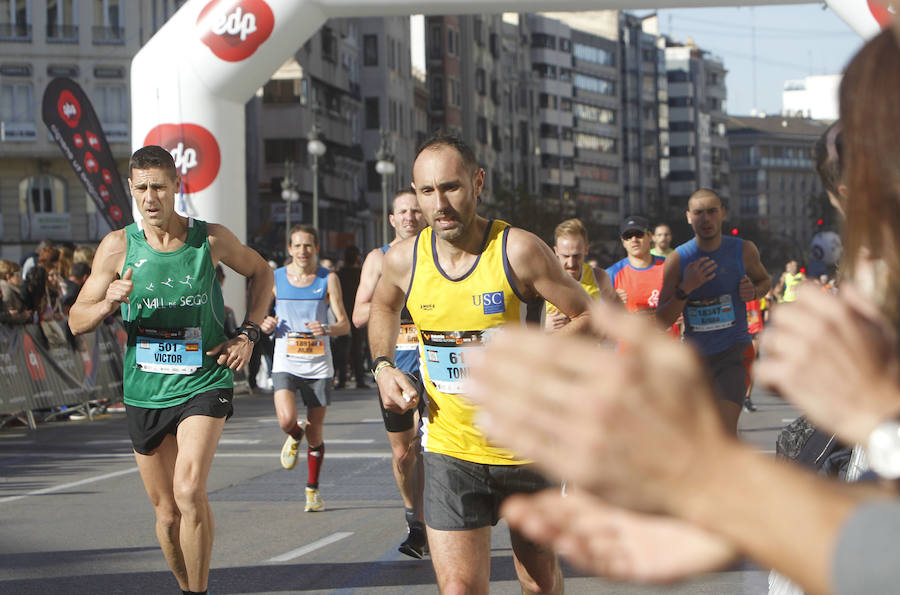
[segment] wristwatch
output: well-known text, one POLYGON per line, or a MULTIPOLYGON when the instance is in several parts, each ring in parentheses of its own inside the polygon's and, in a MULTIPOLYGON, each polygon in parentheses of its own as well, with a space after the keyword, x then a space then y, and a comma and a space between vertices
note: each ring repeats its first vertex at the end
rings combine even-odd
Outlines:
POLYGON ((871 468, 882 477, 888 479, 900 479, 900 420, 895 419, 883 422, 877 426, 869 435, 868 442, 867 454, 871 468))
POLYGON ((389 357, 383 356, 378 356, 373 362, 373 370, 372 368, 373 379, 377 382, 378 375, 384 368, 389 367, 396 368, 395 364, 389 357))
POLYGON ((261 336, 261 330, 258 324, 248 320, 243 323, 237 330, 237 334, 243 334, 248 338, 250 342, 254 344, 258 342, 261 336))
POLYGON ((675 297, 680 300, 687 300, 689 296, 680 286, 676 286, 675 291, 675 297))

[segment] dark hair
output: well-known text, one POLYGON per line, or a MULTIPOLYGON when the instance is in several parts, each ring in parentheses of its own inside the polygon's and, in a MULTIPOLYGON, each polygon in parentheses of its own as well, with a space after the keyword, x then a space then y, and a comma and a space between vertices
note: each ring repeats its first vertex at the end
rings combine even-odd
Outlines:
POLYGON ((474 174, 479 168, 478 162, 473 150, 458 136, 446 133, 438 132, 426 139, 418 148, 414 160, 414 164, 420 154, 426 150, 446 146, 455 149, 459 154, 466 169, 474 174))
POLYGON ((404 195, 409 194, 415 198, 417 197, 415 191, 410 187, 406 187, 398 190, 395 194, 393 199, 391 203, 391 214, 393 214, 396 209, 396 200, 400 197, 404 195))
POLYGON ((70 275, 79 279, 85 276, 90 275, 91 271, 91 266, 85 262, 80 261, 72 263, 70 271, 70 275))
POLYGON ((714 190, 707 188, 698 188, 688 199, 687 205, 688 211, 690 208, 690 203, 692 199, 697 198, 709 196, 715 197, 718 201, 720 206, 724 207, 724 204, 720 196, 714 190))
POLYGON ((177 171, 174 159, 170 153, 162 147, 157 145, 148 145, 135 151, 131 157, 129 163, 129 176, 130 178, 134 169, 144 170, 153 168, 157 168, 165 170, 168 176, 174 180, 177 176, 177 171))
POLYGON ((361 253, 359 248, 354 245, 348 245, 344 250, 343 260, 345 267, 354 266, 356 265, 361 257, 361 253))
POLYGON ((842 127, 839 120, 830 125, 817 141, 814 148, 816 170, 826 190, 835 196, 839 196, 839 187, 841 183, 843 174, 843 148, 842 127))
POLYGON ((309 234, 313 236, 315 245, 318 246, 319 244, 318 232, 314 227, 308 224, 304 224, 300 223, 292 226, 289 233, 289 241, 295 233, 300 232, 309 234))

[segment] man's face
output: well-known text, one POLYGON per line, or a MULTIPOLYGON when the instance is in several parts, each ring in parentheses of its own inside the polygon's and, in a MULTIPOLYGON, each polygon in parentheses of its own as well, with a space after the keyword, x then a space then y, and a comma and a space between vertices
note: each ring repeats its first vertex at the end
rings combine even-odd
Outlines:
POLYGON ((587 247, 582 237, 565 235, 557 238, 554 250, 560 263, 566 271, 576 280, 580 280, 587 251, 587 247))
POLYGON ((658 225, 656 228, 652 237, 654 243, 658 251, 663 252, 668 251, 671 245, 672 237, 672 233, 670 229, 667 225, 658 225))
POLYGON ((149 225, 160 227, 164 226, 174 214, 175 196, 181 184, 180 176, 176 175, 174 179, 169 176, 163 168, 150 168, 148 169, 133 169, 128 181, 130 190, 144 221, 149 225))
POLYGON ((721 229, 725 216, 725 211, 718 198, 712 195, 702 195, 692 198, 689 202, 689 207, 687 213, 687 221, 692 227, 697 237, 701 239, 714 239, 721 234, 721 229))
POLYGON ((394 201, 394 210, 389 216, 390 223, 395 230, 397 237, 402 240, 415 235, 427 226, 425 219, 419 205, 415 194, 409 193, 404 193, 397 196, 394 201))
POLYGON ((419 205, 426 221, 440 239, 452 243, 465 237, 466 232, 476 216, 477 198, 482 189, 484 180, 484 169, 479 169, 475 172, 468 171, 456 149, 445 145, 439 145, 421 152, 413 165, 413 186, 416 192, 419 205))
POLYGON ((786 270, 789 274, 793 275, 797 273, 798 268, 798 264, 797 262, 792 260, 788 262, 786 266, 786 270))
POLYGON ((651 244, 649 231, 636 229, 632 229, 624 232, 621 237, 622 244, 628 255, 632 257, 645 258, 650 254, 651 244))
POLYGON ((20 270, 7 274, 5 278, 11 285, 16 286, 21 286, 23 282, 23 278, 20 270))
POLYGON ((306 232, 298 231, 291 234, 291 243, 289 247, 289 252, 295 264, 302 268, 304 268, 315 262, 319 248, 313 235, 306 232))

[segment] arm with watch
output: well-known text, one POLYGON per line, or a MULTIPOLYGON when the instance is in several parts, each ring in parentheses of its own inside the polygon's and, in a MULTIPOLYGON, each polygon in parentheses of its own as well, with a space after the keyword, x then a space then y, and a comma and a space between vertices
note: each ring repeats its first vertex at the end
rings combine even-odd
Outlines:
POLYGON ((382 271, 382 275, 377 284, 371 301, 368 325, 368 336, 371 354, 373 358, 373 374, 384 408, 392 411, 401 413, 418 406, 418 392, 407 376, 394 366, 394 354, 400 329, 400 316, 406 297, 405 288, 409 286, 412 264, 412 249, 415 244, 405 241, 392 248, 385 256, 382 271))

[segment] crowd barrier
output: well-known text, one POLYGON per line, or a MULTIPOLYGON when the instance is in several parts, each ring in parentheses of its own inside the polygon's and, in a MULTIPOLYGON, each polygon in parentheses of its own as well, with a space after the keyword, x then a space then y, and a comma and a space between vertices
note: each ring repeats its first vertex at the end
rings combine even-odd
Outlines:
MULTIPOLYGON (((83 412, 91 419, 98 403, 101 411, 111 404, 122 400, 123 355, 127 334, 120 319, 111 316, 92 332, 74 336, 69 332, 66 319, 49 321, 27 325, 0 325, 0 428, 17 418, 34 430, 38 420, 46 421, 60 415, 67 415, 75 411, 83 412)), ((235 373, 235 383, 247 384, 245 374, 235 373)))
POLYGON ((48 419, 64 408, 81 409, 91 417, 92 412, 91 401, 121 401, 123 352, 127 336, 121 322, 115 318, 109 318, 94 331, 75 337, 68 332, 66 319, 27 325, 0 325, 0 417, 0 427, 12 419, 24 419, 30 428, 35 429, 35 412, 42 412, 41 419, 48 419))

